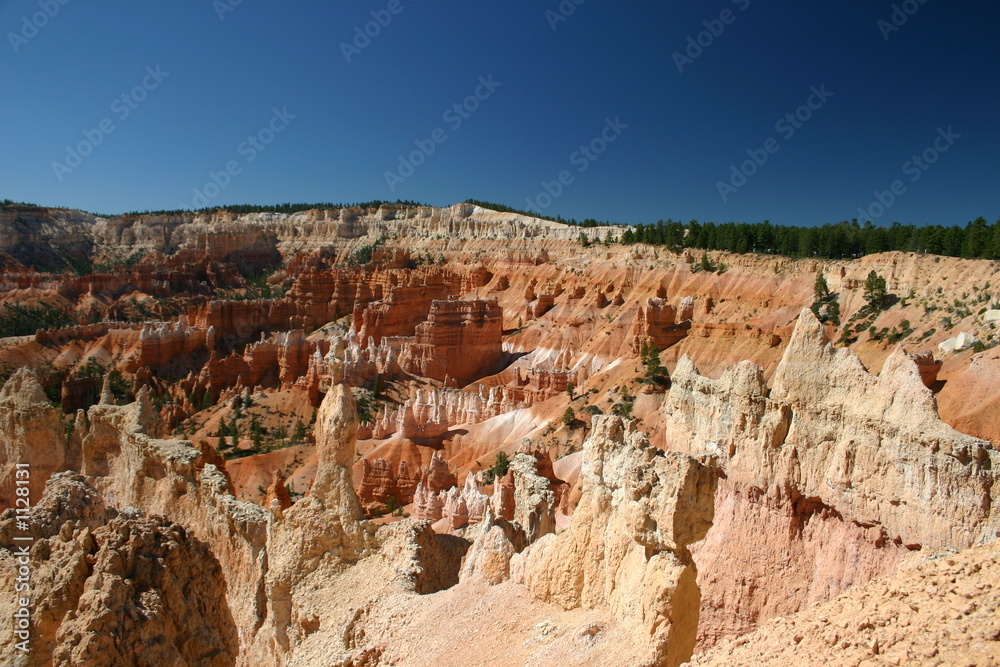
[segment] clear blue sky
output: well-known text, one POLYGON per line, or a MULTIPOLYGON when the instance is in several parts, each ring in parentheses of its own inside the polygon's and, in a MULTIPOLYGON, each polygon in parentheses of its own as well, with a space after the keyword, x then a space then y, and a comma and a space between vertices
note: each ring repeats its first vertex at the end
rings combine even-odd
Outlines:
POLYGON ((399 13, 348 63, 342 45, 391 1, 278 3, 253 0, 154 2, 67 1, 52 17, 35 17, 37 34, 23 23, 41 10, 38 0, 0 0, 0 86, 4 92, 0 152, 0 197, 102 212, 190 207, 198 190, 232 161, 238 170, 207 204, 415 199, 442 206, 471 197, 525 208, 564 169, 572 179, 544 210, 546 214, 648 223, 660 218, 814 224, 852 218, 898 179, 907 187, 877 222, 961 224, 982 214, 992 221, 1000 214, 1000 54, 995 38, 1000 8, 991 1, 909 0, 906 24, 888 34, 877 22, 892 20, 892 2, 717 0, 710 2, 583 2, 552 30, 558 0, 483 2, 397 0, 399 13), (771 137, 780 149, 724 202, 718 184, 771 137), (436 131, 445 138, 413 173, 390 189, 385 175, 436 131), (915 183, 904 169, 908 159, 933 146, 940 127, 959 135, 915 183), (774 123, 808 101, 812 85, 833 93, 790 138, 774 123), (674 56, 728 8, 730 22, 679 72, 674 56), (456 128, 456 114, 444 115, 491 76, 499 85, 456 128), (609 117, 628 126, 605 134, 616 139, 593 161, 573 152, 600 136, 609 117), (292 114, 261 152, 242 142, 271 124, 274 108, 292 114), (52 165, 67 162, 67 146, 86 143, 85 130, 101 142, 69 172, 52 165), (142 102, 120 100, 146 79, 142 102), (158 82, 146 70, 158 67, 170 75, 158 82), (114 128, 109 135, 99 129, 104 119, 114 128))

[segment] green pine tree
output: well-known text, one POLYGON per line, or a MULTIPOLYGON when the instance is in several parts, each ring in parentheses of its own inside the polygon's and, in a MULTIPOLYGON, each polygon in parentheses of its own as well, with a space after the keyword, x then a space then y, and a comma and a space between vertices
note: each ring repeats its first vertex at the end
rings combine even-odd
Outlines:
POLYGON ((867 276, 864 288, 864 297, 870 308, 877 311, 885 308, 888 304, 888 296, 886 279, 873 270, 867 276))

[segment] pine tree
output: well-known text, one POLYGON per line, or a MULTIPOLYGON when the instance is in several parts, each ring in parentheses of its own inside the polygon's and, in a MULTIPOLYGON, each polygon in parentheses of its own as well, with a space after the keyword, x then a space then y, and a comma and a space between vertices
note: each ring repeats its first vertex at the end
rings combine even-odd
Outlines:
POLYGON ((868 274, 865 284, 864 291, 864 297, 870 308, 877 311, 885 308, 888 304, 888 296, 886 282, 885 278, 881 276, 873 270, 868 274))
POLYGON ((814 291, 815 301, 820 302, 826 302, 830 297, 830 292, 829 287, 821 271, 817 273, 817 274, 814 286, 814 291))
POLYGON ((707 253, 703 253, 699 264, 699 268, 704 271, 710 272, 714 270, 709 259, 707 253))
POLYGON ((306 440, 307 436, 306 428, 300 418, 297 422, 293 433, 292 440, 295 443, 300 443, 306 440))
POLYGON ((838 301, 834 300, 827 306, 826 315, 827 319, 836 326, 840 326, 840 307, 838 301))

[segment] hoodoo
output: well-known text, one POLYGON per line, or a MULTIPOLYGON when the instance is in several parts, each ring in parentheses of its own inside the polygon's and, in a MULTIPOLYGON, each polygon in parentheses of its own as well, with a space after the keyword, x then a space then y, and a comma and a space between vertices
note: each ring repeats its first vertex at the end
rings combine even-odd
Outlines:
POLYGON ((577 227, 474 205, 440 209, 402 205, 276 213, 211 212, 102 218, 59 209, 14 210, 0 219, 0 239, 20 239, 6 250, 3 305, 20 328, 24 312, 44 317, 46 327, 0 340, 0 586, 15 592, 23 557, 30 561, 31 603, 25 613, 17 596, 0 596, 0 631, 13 638, 19 613, 31 617, 31 650, 0 641, 3 664, 353 665, 530 664, 664 665, 796 662, 796 649, 816 662, 838 662, 840 655, 893 656, 903 665, 937 650, 945 662, 989 663, 1000 647, 992 622, 1000 517, 998 423, 1000 356, 992 346, 994 321, 970 311, 960 326, 981 344, 941 356, 938 345, 952 338, 940 312, 971 289, 986 309, 1000 280, 994 263, 893 252, 840 261, 706 253, 618 241, 630 228, 594 228, 585 244, 577 227), (80 277, 59 264, 80 255, 117 269, 80 277), (872 273, 887 276, 885 302, 874 308, 865 287, 872 273))

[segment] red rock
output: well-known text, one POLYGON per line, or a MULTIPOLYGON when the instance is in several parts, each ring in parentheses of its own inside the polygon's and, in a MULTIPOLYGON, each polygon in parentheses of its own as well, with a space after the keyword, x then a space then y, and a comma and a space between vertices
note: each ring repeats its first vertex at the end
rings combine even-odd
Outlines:
POLYGON ((638 353, 643 343, 654 344, 662 351, 683 340, 686 336, 690 327, 690 323, 675 324, 678 318, 676 309, 669 305, 665 299, 651 298, 639 309, 632 331, 634 337, 633 350, 638 353))
POLYGON ((918 354, 908 354, 909 358, 913 360, 916 364, 923 383, 927 388, 932 388, 937 381, 937 377, 943 363, 941 360, 935 360, 932 352, 918 354))
POLYGON ((502 354, 501 340, 502 334, 502 310, 496 301, 469 301, 450 300, 433 302, 427 321, 417 326, 415 336, 412 341, 406 343, 400 356, 400 366, 406 372, 443 381, 450 376, 463 385, 497 366, 502 354))
POLYGON ((275 503, 282 509, 286 509, 292 505, 291 499, 285 486, 285 478, 283 474, 280 470, 275 470, 272 483, 267 489, 262 505, 264 507, 271 507, 275 503))
POLYGON ((686 297, 682 298, 677 312, 676 321, 678 323, 692 319, 694 314, 694 302, 693 297, 686 297))
POLYGON ((435 451, 428 465, 422 467, 418 473, 417 478, 420 484, 430 491, 437 492, 446 490, 457 485, 457 479, 455 474, 441 452, 435 451))
POLYGON ((176 324, 148 325, 141 330, 137 349, 126 365, 126 371, 135 372, 141 368, 159 368, 168 364, 176 359, 190 359, 198 352, 205 352, 208 330, 201 328, 188 326, 186 318, 182 316, 176 324))

